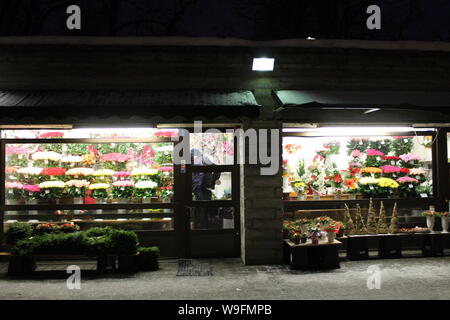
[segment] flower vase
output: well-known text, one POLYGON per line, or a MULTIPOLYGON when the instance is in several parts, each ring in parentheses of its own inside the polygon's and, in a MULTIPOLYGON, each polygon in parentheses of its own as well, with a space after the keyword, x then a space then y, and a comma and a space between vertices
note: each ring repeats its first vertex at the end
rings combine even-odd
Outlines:
POLYGON ((449 227, 449 217, 441 217, 442 231, 442 233, 449 233, 448 229, 449 227))
POLYGON ((341 200, 341 193, 335 193, 334 196, 334 200, 341 200))
POLYGON ((316 200, 320 200, 320 194, 318 193, 313 193, 313 200, 318 201, 316 200))
MULTIPOLYGON (((84 198, 80 197, 76 197, 74 198, 73 199, 73 204, 83 204, 84 202, 84 198)), ((82 212, 82 210, 74 210, 74 214, 81 214, 82 212)))
POLYGON ((356 200, 356 194, 355 193, 351 193, 348 195, 348 199, 351 200, 356 200))
POLYGON ((319 242, 319 237, 313 236, 311 238, 312 244, 318 244, 319 242))
MULTIPOLYGON (((36 205, 40 202, 36 199, 27 199, 26 202, 27 205, 36 205)), ((36 210, 29 210, 28 213, 30 215, 37 215, 38 213, 38 211, 36 210)))
POLYGON ((327 232, 327 235, 328 243, 333 243, 336 237, 336 233, 333 231, 329 232, 327 232))
POLYGON ((427 227, 430 229, 431 233, 435 233, 434 232, 435 218, 434 216, 427 216, 426 219, 427 227))
POLYGON ((300 201, 305 201, 307 197, 307 195, 305 194, 298 194, 297 196, 297 200, 300 201))

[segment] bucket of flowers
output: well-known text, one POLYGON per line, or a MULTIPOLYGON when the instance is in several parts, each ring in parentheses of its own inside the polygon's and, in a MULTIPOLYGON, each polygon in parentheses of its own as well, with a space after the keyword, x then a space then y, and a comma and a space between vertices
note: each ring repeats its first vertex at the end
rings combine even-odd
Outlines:
POLYGON ((8 205, 19 205, 23 203, 22 201, 23 189, 22 191, 23 185, 23 184, 16 182, 7 182, 5 183, 5 187, 6 195, 5 193, 6 203, 8 205))
POLYGON ((92 181, 92 174, 94 173, 94 169, 90 168, 81 167, 77 168, 73 168, 66 171, 65 174, 69 180, 76 180, 81 179, 90 181, 91 179, 92 181))
MULTIPOLYGON (((107 202, 108 194, 108 190, 111 186, 107 183, 94 183, 96 184, 92 184, 88 187, 90 191, 90 197, 94 198, 96 202, 96 204, 106 204, 107 202)), ((96 210, 97 214, 101 214, 103 210, 102 209, 98 209, 96 210)))
POLYGON ((70 180, 65 183, 66 185, 67 194, 71 197, 73 198, 73 203, 76 204, 83 204, 84 198, 86 194, 86 192, 90 184, 89 181, 85 180, 70 180))
POLYGON ((140 181, 135 184, 134 195, 133 193, 134 198, 141 199, 142 204, 143 203, 150 203, 153 196, 154 197, 156 193, 156 191, 158 186, 157 183, 151 180, 143 180, 145 181, 140 181))
POLYGON ((328 185, 332 187, 333 192, 335 200, 339 200, 341 199, 342 191, 344 187, 344 182, 342 176, 342 175, 339 171, 335 170, 329 175, 328 176, 328 185))
POLYGON ((358 191, 358 179, 354 177, 350 177, 344 180, 344 190, 349 196, 349 200, 354 200, 356 199, 356 195, 358 191))
POLYGON ((430 210, 422 212, 422 216, 426 217, 426 223, 428 228, 432 233, 434 232, 435 218, 437 216, 440 214, 433 209, 431 210, 430 210))
POLYGON ((396 181, 400 184, 399 189, 399 193, 400 197, 404 198, 413 197, 417 197, 418 195, 417 188, 419 184, 419 182, 417 179, 406 176, 397 179, 396 181))
POLYGON ((322 238, 321 226, 320 223, 318 223, 313 227, 312 227, 308 230, 309 232, 309 237, 311 240, 313 245, 314 244, 318 244, 320 239, 322 238))
POLYGON ((41 198, 45 199, 53 203, 59 204, 59 202, 63 194, 64 189, 66 184, 62 181, 54 180, 49 180, 51 181, 46 181, 39 184, 39 187, 41 191, 41 198))
POLYGON ((61 154, 53 151, 41 151, 33 153, 31 157, 33 161, 33 166, 38 167, 57 167, 62 156, 61 154))
POLYGON ((388 177, 392 179, 396 179, 400 176, 401 172, 401 168, 396 166, 389 165, 385 165, 380 168, 381 170, 382 168, 385 177, 388 177))
POLYGON ((114 175, 114 180, 128 180, 130 177, 131 176, 131 172, 129 171, 116 171, 114 175))
POLYGON ((443 233, 449 233, 448 228, 449 230, 449 212, 441 212, 437 215, 441 218, 442 232, 443 233))
POLYGON ((27 184, 36 184, 43 181, 40 181, 39 176, 40 176, 43 169, 41 168, 29 167, 25 167, 17 170, 17 173, 19 176, 20 181, 27 184))
POLYGON ((40 174, 40 181, 56 180, 57 181, 65 180, 66 179, 66 175, 65 174, 67 170, 64 168, 55 167, 52 167, 48 168, 43 168, 40 174))
POLYGON ((172 200, 174 193, 174 189, 173 185, 168 185, 160 187, 159 186, 157 194, 160 199, 162 199, 163 204, 164 203, 168 203, 172 202, 172 200))
POLYGON ((371 198, 378 198, 379 194, 379 178, 369 177, 361 177, 359 181, 359 186, 361 191, 366 197, 371 198))
POLYGON ((399 156, 401 159, 401 163, 403 167, 412 169, 413 168, 419 168, 420 166, 421 157, 420 156, 409 153, 410 154, 404 154, 399 156))
MULTIPOLYGON (((129 203, 134 191, 134 182, 129 180, 118 180, 120 181, 115 181, 112 185, 112 197, 119 203, 129 203)), ((120 209, 119 208, 118 213, 126 213, 126 209, 120 209)))

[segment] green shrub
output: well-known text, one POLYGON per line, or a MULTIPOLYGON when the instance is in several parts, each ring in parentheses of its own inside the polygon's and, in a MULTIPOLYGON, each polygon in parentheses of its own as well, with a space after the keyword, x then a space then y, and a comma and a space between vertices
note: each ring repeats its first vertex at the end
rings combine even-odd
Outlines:
POLYGON ((137 262, 137 266, 139 270, 147 271, 156 270, 159 268, 158 263, 158 259, 160 252, 159 248, 157 247, 141 247, 137 249, 138 253, 137 262))
POLYGON ((113 229, 112 227, 96 227, 89 229, 86 231, 85 232, 87 237, 99 237, 104 236, 109 234, 113 229))
POLYGON ((110 239, 110 247, 111 253, 118 254, 122 254, 126 255, 129 254, 133 254, 137 252, 138 240, 137 234, 135 232, 123 230, 112 229, 108 235, 110 239))
POLYGON ((50 233, 42 235, 38 235, 31 238, 19 241, 13 249, 13 253, 21 255, 38 254, 83 254, 86 248, 87 238, 84 232, 78 232, 74 233, 50 233))
POLYGON ((32 236, 33 230, 32 226, 30 224, 26 223, 18 222, 16 222, 11 224, 5 234, 5 240, 7 244, 15 245, 17 242, 21 240, 26 239, 32 236))
POLYGON ((107 254, 111 252, 111 242, 109 236, 101 236, 99 237, 88 237, 87 240, 85 251, 87 255, 91 256, 95 256, 107 254))

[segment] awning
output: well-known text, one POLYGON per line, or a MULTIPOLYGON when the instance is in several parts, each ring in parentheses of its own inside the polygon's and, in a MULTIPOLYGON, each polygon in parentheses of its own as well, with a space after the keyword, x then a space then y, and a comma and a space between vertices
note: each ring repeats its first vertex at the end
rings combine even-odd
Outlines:
POLYGON ((282 106, 277 112, 277 118, 284 121, 318 122, 337 123, 390 123, 394 124, 433 123, 450 123, 450 92, 418 92, 380 91, 309 91, 283 90, 275 92, 282 106))
POLYGON ((195 91, 165 91, 131 90, 121 91, 113 90, 53 91, 44 91, 0 91, 0 124, 16 124, 59 123, 100 122, 100 124, 119 121, 128 123, 168 121, 180 122, 203 120, 238 119, 244 117, 254 118, 258 117, 260 107, 257 103, 251 91, 225 92, 195 91))

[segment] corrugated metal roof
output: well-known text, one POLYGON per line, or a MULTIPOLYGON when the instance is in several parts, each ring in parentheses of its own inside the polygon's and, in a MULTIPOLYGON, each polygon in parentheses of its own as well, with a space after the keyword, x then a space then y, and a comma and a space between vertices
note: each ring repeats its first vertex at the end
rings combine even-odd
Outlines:
POLYGON ((34 122, 49 121, 53 122, 64 121, 76 122, 91 119, 127 119, 131 121, 138 119, 145 120, 156 118, 184 120, 190 120, 200 118, 212 119, 219 118, 257 117, 259 113, 259 107, 251 91, 225 92, 197 91, 160 91, 138 90, 86 90, 82 91, 0 91, 0 122, 10 124, 16 121, 25 122, 34 122))

